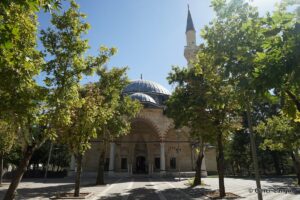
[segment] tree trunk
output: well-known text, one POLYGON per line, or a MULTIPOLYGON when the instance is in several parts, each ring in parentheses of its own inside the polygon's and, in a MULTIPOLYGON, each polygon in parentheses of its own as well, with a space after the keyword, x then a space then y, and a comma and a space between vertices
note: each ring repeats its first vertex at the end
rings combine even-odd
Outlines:
POLYGON ((297 176, 297 180, 299 186, 300 184, 300 162, 296 157, 294 153, 295 152, 291 152, 291 156, 293 161, 294 166, 297 176))
POLYGON ((97 171, 96 185, 102 185, 106 184, 104 182, 104 174, 105 158, 106 151, 105 144, 104 146, 100 153, 99 159, 98 172, 97 171))
POLYGON ((194 180, 193 185, 194 186, 201 185, 201 169, 202 163, 204 156, 204 144, 201 140, 200 145, 200 151, 198 155, 198 157, 196 163, 196 171, 194 180))
POLYGON ((74 197, 79 197, 80 191, 80 184, 81 178, 82 162, 82 156, 83 155, 79 154, 75 156, 76 158, 77 166, 76 170, 75 185, 74 197))
POLYGON ((219 131, 217 138, 218 148, 217 165, 218 172, 219 178, 219 190, 220 196, 221 198, 225 197, 226 194, 225 193, 224 176, 224 156, 223 141, 223 135, 221 131, 219 131))
POLYGON ((23 155, 23 157, 16 171, 15 177, 13 178, 9 187, 7 191, 3 200, 12 200, 14 199, 16 190, 27 168, 29 164, 31 158, 35 150, 35 147, 29 146, 28 146, 24 152, 23 155))
POLYGON ((3 171, 3 154, 1 151, 0 156, 0 187, 2 185, 2 181, 3 171))
POLYGON ((263 199, 262 194, 261 186, 260 181, 260 177, 258 165, 258 162, 256 149, 255 138, 253 130, 251 115, 250 106, 248 101, 247 106, 247 118, 249 131, 250 137, 251 148, 252 154, 253 163, 254 167, 255 175, 257 190, 258 200, 262 200, 263 199))

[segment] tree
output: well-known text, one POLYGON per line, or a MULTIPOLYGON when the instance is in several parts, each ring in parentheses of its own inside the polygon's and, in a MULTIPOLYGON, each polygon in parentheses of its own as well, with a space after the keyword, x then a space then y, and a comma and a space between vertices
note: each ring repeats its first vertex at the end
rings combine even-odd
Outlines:
POLYGON ((213 123, 214 128, 211 134, 215 134, 217 146, 218 153, 217 158, 217 165, 219 177, 219 187, 220 197, 224 197, 226 195, 225 191, 224 176, 224 141, 226 141, 231 133, 241 128, 239 113, 240 108, 236 93, 235 92, 236 82, 230 81, 227 78, 225 74, 225 69, 219 65, 215 65, 215 59, 218 55, 212 53, 210 48, 204 45, 202 45, 197 55, 197 59, 195 61, 195 65, 200 73, 204 83, 205 83, 205 87, 201 89, 206 91, 202 98, 206 103, 205 110, 208 114, 207 115, 213 123))
POLYGON ((105 123, 105 119, 111 114, 100 110, 96 112, 93 108, 97 103, 102 101, 101 97, 97 97, 97 92, 94 87, 89 86, 81 91, 80 86, 80 81, 83 75, 90 75, 98 69, 100 69, 117 50, 114 48, 109 49, 105 47, 100 47, 100 54, 96 57, 84 56, 89 47, 88 41, 82 38, 83 34, 87 32, 90 27, 88 23, 84 22, 85 15, 79 12, 79 6, 72 0, 69 9, 62 14, 52 13, 52 20, 53 28, 49 28, 41 31, 41 40, 45 49, 45 53, 51 58, 45 66, 44 70, 47 74, 45 81, 46 84, 51 90, 48 100, 49 108, 49 131, 60 135, 68 145, 71 151, 75 155, 77 162, 77 171, 75 183, 75 191, 74 196, 79 196, 79 189, 82 157, 84 153, 90 146, 90 140, 96 136, 94 122, 96 117, 100 117, 102 122, 105 123))
POLYGON ((294 164, 295 169, 297 176, 298 181, 298 185, 300 185, 300 161, 299 154, 300 142, 299 138, 300 134, 300 126, 299 122, 295 122, 292 118, 283 114, 275 115, 269 118, 264 122, 261 122, 256 128, 258 132, 261 136, 265 138, 263 142, 260 147, 264 149, 269 148, 272 150, 277 150, 281 151, 285 150, 289 151, 294 164))
POLYGON ((15 141, 16 132, 15 127, 11 124, 13 123, 7 123, 6 121, 2 120, 0 120, 0 186, 2 185, 3 167, 4 155, 10 152, 11 149, 15 141))
POLYGON ((15 176, 12 180, 4 198, 6 200, 10 200, 14 198, 16 188, 17 188, 23 176, 26 171, 29 164, 31 158, 35 150, 39 148, 45 141, 47 138, 52 137, 47 133, 46 128, 46 122, 44 113, 46 108, 41 104, 43 104, 44 90, 39 87, 34 87, 36 88, 32 88, 31 95, 36 94, 35 98, 32 97, 31 102, 30 108, 28 105, 28 110, 24 114, 17 117, 15 123, 17 126, 18 137, 19 137, 23 151, 21 160, 16 171, 15 176))
MULTIPOLYGON (((93 98, 98 94, 95 94, 92 86, 88 86, 82 91, 81 104, 79 108, 77 104, 71 111, 72 114, 70 119, 71 123, 63 129, 60 135, 62 142, 67 145, 74 156, 75 156, 77 164, 76 174, 75 181, 75 187, 74 196, 78 197, 80 193, 80 183, 82 167, 82 158, 86 150, 90 149, 90 140, 97 137, 95 123, 96 115, 99 115, 94 108, 97 103, 98 98, 93 98)), ((107 113, 101 112, 103 120, 107 117, 107 113)))
POLYGON ((111 112, 111 115, 109 119, 107 119, 106 123, 101 122, 101 119, 97 119, 98 128, 97 131, 98 138, 102 139, 102 148, 100 148, 99 157, 98 174, 97 172, 96 184, 100 185, 104 184, 104 177, 105 151, 107 146, 107 142, 126 134, 129 133, 131 126, 131 121, 141 109, 141 104, 137 101, 133 101, 130 97, 121 95, 123 90, 129 83, 126 73, 127 68, 113 68, 109 71, 104 68, 100 70, 99 69, 98 74, 100 78, 99 82, 96 83, 96 87, 99 89, 98 95, 102 96, 103 100, 97 107, 97 109, 108 112, 111 112))
POLYGON ((233 0, 229 1, 223 0, 215 0, 211 2, 216 13, 216 18, 212 21, 210 25, 206 26, 202 32, 202 36, 205 41, 206 47, 213 57, 215 66, 219 66, 224 70, 225 80, 228 80, 230 84, 233 84, 236 93, 239 97, 239 103, 243 110, 245 110, 247 114, 248 128, 250 136, 251 147, 257 188, 258 188, 258 199, 262 199, 261 187, 260 182, 255 141, 255 136, 253 131, 252 114, 252 108, 254 100, 259 96, 258 90, 253 83, 254 81, 255 66, 254 61, 257 52, 261 50, 261 46, 263 39, 262 33, 260 31, 260 19, 256 8, 253 7, 244 1, 238 0, 233 0))
POLYGON ((166 114, 174 120, 174 124, 177 129, 185 126, 190 128, 190 137, 195 140, 196 140, 199 145, 199 152, 197 157, 195 178, 193 183, 194 187, 201 184, 201 167, 204 156, 205 147, 205 143, 213 141, 211 133, 209 134, 213 127, 212 123, 207 116, 207 114, 205 111, 205 102, 202 98, 206 91, 203 88, 204 82, 201 76, 197 76, 195 72, 195 68, 185 68, 173 67, 172 71, 169 74, 168 79, 170 84, 176 84, 175 90, 169 98, 167 104, 166 114))
POLYGON ((54 57, 50 60, 49 60, 45 66, 44 70, 48 75, 45 80, 46 85, 52 89, 48 99, 50 110, 51 119, 50 123, 52 127, 58 128, 71 123, 71 112, 75 106, 81 107, 80 97, 79 93, 80 81, 83 75, 91 75, 104 64, 108 61, 109 57, 116 53, 116 48, 108 49, 104 47, 101 47, 99 56, 95 57, 85 57, 85 53, 89 48, 87 40, 82 39, 82 35, 90 28, 89 24, 83 21, 86 16, 78 11, 79 7, 73 0, 69 9, 61 15, 53 12, 51 21, 55 29, 49 28, 41 31, 41 40, 48 56, 54 57))
MULTIPOLYGON (((29 126, 24 126, 25 122, 24 117, 26 118, 31 115, 34 108, 37 104, 31 102, 40 98, 38 96, 39 91, 36 87, 33 77, 37 75, 41 68, 42 58, 38 51, 36 51, 36 37, 37 25, 35 12, 36 12, 42 7, 49 8, 52 4, 54 8, 58 8, 60 4, 59 1, 50 0, 48 1, 42 1, 38 0, 34 1, 18 1, 20 0, 9 1, 5 0, 0 2, 0 67, 0 79, 2 80, 0 86, 0 98, 1 96, 0 110, 1 116, 5 116, 5 120, 12 121, 18 131, 19 136, 26 138, 26 145, 24 146, 25 152, 28 150, 27 144, 27 136, 30 135, 26 133, 32 125, 31 123, 27 124, 29 126)), ((13 179, 4 199, 12 199, 15 191, 22 177, 26 167, 20 165, 26 165, 28 159, 30 159, 30 153, 24 153, 27 157, 23 157, 14 179, 13 179)))
POLYGON ((239 123, 235 113, 238 108, 238 104, 233 96, 234 91, 232 86, 222 79, 222 69, 212 63, 211 62, 210 55, 202 44, 197 56, 195 63, 194 62, 195 67, 191 67, 187 69, 173 68, 173 72, 171 72, 168 78, 171 83, 177 83, 177 87, 167 103, 167 114, 174 119, 176 128, 184 125, 190 127, 192 135, 202 139, 199 157, 197 163, 196 175, 194 185, 201 184, 201 163, 204 155, 204 150, 203 146, 204 142, 211 142, 216 140, 218 149, 217 163, 219 175, 220 197, 225 196, 224 175, 224 159, 223 140, 230 131, 238 127, 239 123))
POLYGON ((274 20, 271 20, 270 26, 263 21, 270 21, 267 16, 266 20, 258 16, 257 10, 243 1, 233 0, 229 2, 221 0, 214 0, 213 5, 218 17, 211 24, 205 28, 203 36, 207 45, 216 56, 217 54, 216 65, 222 65, 226 70, 228 79, 237 81, 236 90, 242 98, 240 104, 246 111, 249 131, 255 172, 256 182, 258 190, 258 198, 262 199, 261 189, 254 133, 253 129, 252 114, 255 101, 259 97, 270 97, 270 90, 276 87, 268 87, 273 82, 265 78, 257 79, 260 75, 273 77, 275 82, 283 86, 287 83, 279 81, 274 74, 280 73, 286 78, 286 73, 281 73, 274 67, 270 70, 267 65, 271 66, 278 61, 283 69, 289 69, 285 66, 293 66, 286 64, 298 63, 299 41, 298 37, 288 37, 285 31, 290 32, 292 26, 297 33, 297 22, 295 26, 292 25, 295 20, 290 20, 290 15, 274 14, 274 20), (282 47, 281 36, 285 39, 290 46, 286 45, 282 45, 289 48, 273 48, 275 43, 276 46, 282 47), (269 53, 273 56, 274 60, 260 58, 270 58, 264 55, 269 53), (268 34, 275 34, 276 38, 269 37, 268 34))
POLYGON ((0 19, 5 28, 1 30, 3 34, 5 45, 0 45, 0 77, 1 81, 0 86, 0 94, 1 98, 0 107, 0 112, 2 117, 13 125, 18 134, 17 138, 22 138, 23 150, 23 155, 15 175, 4 198, 6 200, 10 200, 14 198, 15 191, 26 169, 33 152, 44 140, 39 136, 44 135, 44 131, 36 128, 42 126, 44 122, 42 118, 44 106, 40 105, 46 93, 42 87, 37 86, 34 77, 39 74, 43 61, 41 54, 36 49, 36 38, 37 26, 36 15, 33 10, 29 10, 17 4, 11 3, 8 8, 1 7, 1 15, 0 19), (9 38, 5 38, 8 34, 9 38))

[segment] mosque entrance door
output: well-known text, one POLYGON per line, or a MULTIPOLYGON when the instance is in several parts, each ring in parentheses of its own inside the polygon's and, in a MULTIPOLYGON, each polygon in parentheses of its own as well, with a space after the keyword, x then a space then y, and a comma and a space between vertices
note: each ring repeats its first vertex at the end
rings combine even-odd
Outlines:
POLYGON ((137 156, 136 159, 136 172, 139 173, 146 173, 146 160, 144 156, 137 156))

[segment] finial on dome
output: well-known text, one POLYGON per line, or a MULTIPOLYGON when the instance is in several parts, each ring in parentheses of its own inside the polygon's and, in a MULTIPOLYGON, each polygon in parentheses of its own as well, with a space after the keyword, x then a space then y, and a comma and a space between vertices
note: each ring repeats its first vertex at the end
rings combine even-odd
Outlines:
POLYGON ((141 73, 140 78, 142 81, 143 79, 143 77, 141 73))

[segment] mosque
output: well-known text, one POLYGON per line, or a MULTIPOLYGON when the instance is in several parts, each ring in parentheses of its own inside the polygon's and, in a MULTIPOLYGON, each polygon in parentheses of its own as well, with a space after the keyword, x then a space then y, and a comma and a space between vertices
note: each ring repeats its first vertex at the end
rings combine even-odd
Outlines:
MULTIPOLYGON (((131 129, 130 133, 115 140, 108 145, 106 152, 106 161, 105 168, 109 174, 125 174, 129 175, 136 174, 163 174, 188 173, 192 174, 195 169, 197 156, 195 142, 189 137, 189 130, 187 127, 179 130, 175 130, 172 120, 164 115, 165 103, 171 94, 168 90, 159 84, 152 81, 144 80, 132 81, 123 91, 123 95, 128 95, 133 99, 140 101, 143 105, 143 108, 135 119, 131 123, 131 129)), ((188 10, 186 33, 187 46, 185 46, 184 55, 187 60, 189 66, 197 51, 198 47, 196 44, 196 33, 190 11, 188 10)), ((99 143, 93 141, 91 150, 86 152, 83 161, 83 172, 96 172, 98 167, 99 147, 99 143)), ((206 175, 217 171, 216 162, 216 154, 214 146, 207 146, 205 153, 205 158, 202 164, 202 175, 206 175)), ((71 162, 71 170, 75 167, 74 162, 71 162)))

